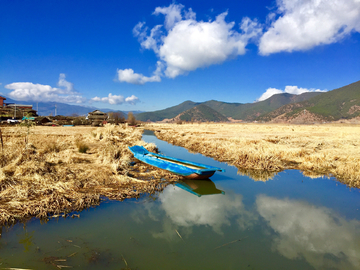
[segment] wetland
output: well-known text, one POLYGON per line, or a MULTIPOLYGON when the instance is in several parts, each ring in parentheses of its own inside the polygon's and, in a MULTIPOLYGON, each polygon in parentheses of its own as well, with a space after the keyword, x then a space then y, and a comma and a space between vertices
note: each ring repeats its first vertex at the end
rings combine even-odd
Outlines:
MULTIPOLYGON (((80 209, 64 208, 41 219, 29 215, 27 222, 4 225, 1 230, 0 247, 0 268, 45 269, 58 269, 70 267, 76 269, 302 269, 358 269, 360 265, 360 210, 359 190, 335 178, 329 173, 322 175, 318 172, 310 175, 299 170, 282 169, 268 172, 246 169, 240 170, 229 162, 225 163, 158 139, 152 132, 123 128, 123 133, 135 133, 137 139, 125 136, 123 140, 116 141, 121 133, 110 127, 100 129, 92 128, 81 131, 81 138, 89 147, 87 154, 78 152, 77 145, 78 131, 61 128, 55 132, 64 132, 58 144, 68 144, 67 150, 70 154, 61 151, 52 154, 51 166, 66 166, 79 175, 75 180, 85 185, 90 180, 91 186, 86 189, 76 189, 81 193, 99 196, 99 200, 80 209), (190 182, 151 168, 132 159, 125 151, 115 155, 111 150, 115 139, 115 145, 140 143, 152 150, 156 148, 163 154, 223 168, 226 173, 216 173, 209 181, 190 182), (150 181, 155 181, 153 192, 146 188, 141 192, 140 186, 147 187, 150 181), (115 179, 120 179, 127 189, 114 184, 115 179), (71 162, 76 157, 89 161, 71 162), (97 173, 88 173, 95 168, 97 173), (65 217, 63 209, 67 209, 65 217)), ((37 126, 29 138, 38 156, 42 149, 41 139, 37 144, 36 134, 43 133, 37 126)), ((20 182, 20 177, 26 177, 14 169, 9 188, 20 182)), ((5 148, 10 142, 9 137, 4 137, 5 148)), ((2 129, 4 135, 17 134, 2 129)), ((65 190, 56 195, 68 194, 72 192, 65 190)), ((50 156, 43 155, 46 161, 50 162, 50 156)), ((204 128, 197 132, 212 132, 204 128)), ((348 143, 345 133, 343 141, 348 143)), ((151 129, 161 130, 154 125, 151 129)))

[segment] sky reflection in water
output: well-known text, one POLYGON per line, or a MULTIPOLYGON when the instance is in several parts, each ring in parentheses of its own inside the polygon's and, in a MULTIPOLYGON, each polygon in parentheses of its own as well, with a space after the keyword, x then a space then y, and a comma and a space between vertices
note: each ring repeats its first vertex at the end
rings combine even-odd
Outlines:
MULTIPOLYGON (((227 191, 225 196, 214 195, 199 198, 190 193, 186 193, 178 188, 167 188, 159 197, 161 204, 160 208, 165 212, 165 216, 169 218, 174 229, 169 231, 169 222, 166 224, 168 231, 164 230, 163 234, 155 234, 154 237, 161 237, 171 240, 170 234, 174 238, 173 230, 180 227, 185 227, 190 235, 192 226, 210 226, 215 233, 222 234, 226 233, 226 228, 235 220, 239 230, 245 230, 251 227, 255 227, 260 223, 268 227, 260 234, 270 234, 272 241, 272 250, 279 253, 289 259, 304 259, 312 266, 317 269, 329 268, 344 269, 358 269, 360 265, 360 241, 359 204, 353 205, 348 205, 353 211, 352 215, 355 219, 346 219, 341 212, 331 209, 331 205, 317 205, 307 201, 306 197, 301 197, 302 190, 294 190, 286 194, 281 194, 281 198, 261 193, 261 187, 257 193, 244 189, 241 193, 255 197, 255 201, 251 204, 244 205, 242 194, 227 191)), ((354 198, 359 199, 359 193, 356 189, 351 191, 343 185, 327 179, 311 179, 300 176, 302 181, 313 182, 318 181, 333 188, 335 184, 339 196, 330 198, 333 202, 340 201, 347 201, 351 203, 354 198)), ((163 142, 155 141, 163 153, 172 153, 175 147, 163 142)), ((282 185, 294 183, 288 179, 279 180, 287 173, 282 172, 274 181, 281 181, 282 185)), ((221 174, 217 173, 213 180, 218 186, 222 186, 221 174)), ((229 178, 239 178, 234 175, 234 169, 226 165, 229 178)), ((311 199, 321 203, 323 194, 311 199)), ((316 189, 316 193, 325 193, 329 191, 316 189)), ((212 159, 202 158, 204 163, 209 163, 212 159)), ((289 174, 300 174, 300 172, 293 171, 289 174)), ((242 178, 238 181, 249 181, 242 178)), ((265 185, 272 185, 268 181, 265 185)), ((210 164, 218 167, 219 164, 210 164)))

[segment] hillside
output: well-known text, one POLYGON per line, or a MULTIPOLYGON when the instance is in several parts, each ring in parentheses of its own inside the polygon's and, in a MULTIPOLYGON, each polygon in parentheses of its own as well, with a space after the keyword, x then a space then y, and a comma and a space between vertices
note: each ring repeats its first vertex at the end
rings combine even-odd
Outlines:
POLYGON ((184 121, 196 121, 205 122, 209 121, 214 122, 224 122, 228 121, 227 117, 226 117, 220 113, 213 109, 203 104, 194 107, 184 112, 183 112, 176 117, 177 118, 184 121))
POLYGON ((332 121, 354 118, 360 116, 360 81, 348 85, 322 94, 311 98, 305 101, 285 105, 273 111, 258 118, 260 120, 269 121, 276 118, 288 121, 299 116, 302 113, 310 113, 317 119, 332 121))
POLYGON ((160 121, 166 119, 170 119, 175 117, 179 114, 200 104, 201 103, 197 103, 190 101, 186 101, 178 105, 162 110, 160 110, 152 112, 147 112, 141 113, 136 115, 136 119, 142 121, 160 121))
POLYGON ((284 93, 275 95, 266 100, 258 102, 242 104, 243 103, 229 103, 212 100, 201 103, 197 103, 192 101, 186 101, 178 105, 163 110, 141 113, 136 116, 137 119, 143 121, 161 121, 165 119, 171 119, 175 117, 179 114, 196 106, 202 104, 207 106, 226 117, 231 117, 234 119, 252 121, 261 115, 272 111, 286 104, 302 101, 318 95, 321 93, 306 93, 299 95, 295 95, 284 93))
POLYGON ((254 121, 256 119, 261 115, 272 111, 286 104, 298 102, 314 97, 321 93, 309 92, 299 95, 295 95, 286 93, 274 95, 267 99, 263 101, 252 103, 240 104, 242 103, 229 103, 214 101, 209 101, 202 103, 221 113, 227 117, 231 117, 234 119, 250 121, 254 121))

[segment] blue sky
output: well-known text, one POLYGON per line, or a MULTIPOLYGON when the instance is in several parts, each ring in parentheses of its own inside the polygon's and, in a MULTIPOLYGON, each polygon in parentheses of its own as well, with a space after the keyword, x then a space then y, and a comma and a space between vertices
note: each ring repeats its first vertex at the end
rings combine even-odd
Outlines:
POLYGON ((217 1, 96 1, 72 1, 0 0, 0 94, 23 101, 52 101, 122 110, 139 110, 150 111, 167 108, 188 100, 200 102, 212 99, 227 102, 247 103, 265 99, 275 93, 287 92, 297 94, 307 91, 322 91, 331 90, 360 80, 360 0, 340 0, 217 1))

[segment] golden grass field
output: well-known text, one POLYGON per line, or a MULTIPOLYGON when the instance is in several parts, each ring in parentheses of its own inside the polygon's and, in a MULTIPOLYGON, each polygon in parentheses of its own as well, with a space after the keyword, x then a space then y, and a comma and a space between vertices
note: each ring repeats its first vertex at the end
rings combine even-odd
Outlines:
POLYGON ((99 203, 102 195, 110 199, 122 200, 126 198, 138 197, 142 193, 150 193, 159 191, 167 184, 159 180, 165 177, 168 181, 177 180, 177 176, 139 162, 133 166, 129 165, 133 158, 127 146, 142 145, 151 151, 156 150, 156 145, 141 142, 142 130, 123 125, 121 126, 107 125, 99 128, 89 127, 31 127, 27 138, 28 131, 27 127, 1 127, 3 142, 3 149, 0 149, 0 224, 10 224, 30 218, 35 216, 46 220, 50 217, 64 216, 71 211, 80 210, 99 203), (81 153, 80 149, 86 153, 81 153))
POLYGON ((340 181, 351 187, 360 187, 360 125, 331 124, 317 125, 260 124, 251 123, 239 124, 196 123, 194 124, 147 124, 146 128, 154 130, 157 137, 168 142, 228 163, 237 167, 240 174, 246 174, 256 180, 270 180, 275 173, 287 169, 297 169, 303 171, 304 175, 312 177, 329 176, 334 176, 340 181))
MULTIPOLYGON (((30 127, 29 136, 27 127, 1 127, 3 143, 0 154, 0 224, 9 224, 35 217, 47 220, 49 217, 66 216, 69 212, 83 209, 99 203, 102 196, 117 200, 128 198, 139 197, 141 193, 150 193, 160 191, 170 182, 178 180, 178 176, 139 162, 132 166, 130 162, 134 160, 127 146, 142 145, 150 151, 157 151, 156 146, 141 141, 142 129, 134 127, 107 125, 103 127, 30 127)), ((158 138, 228 163, 237 167, 240 174, 248 175, 254 179, 263 181, 272 178, 277 172, 287 169, 299 169, 307 176, 313 177, 326 176, 334 176, 340 181, 351 187, 360 187, 360 125, 292 125, 270 124, 205 124, 147 124, 145 128, 154 130, 158 138)))

